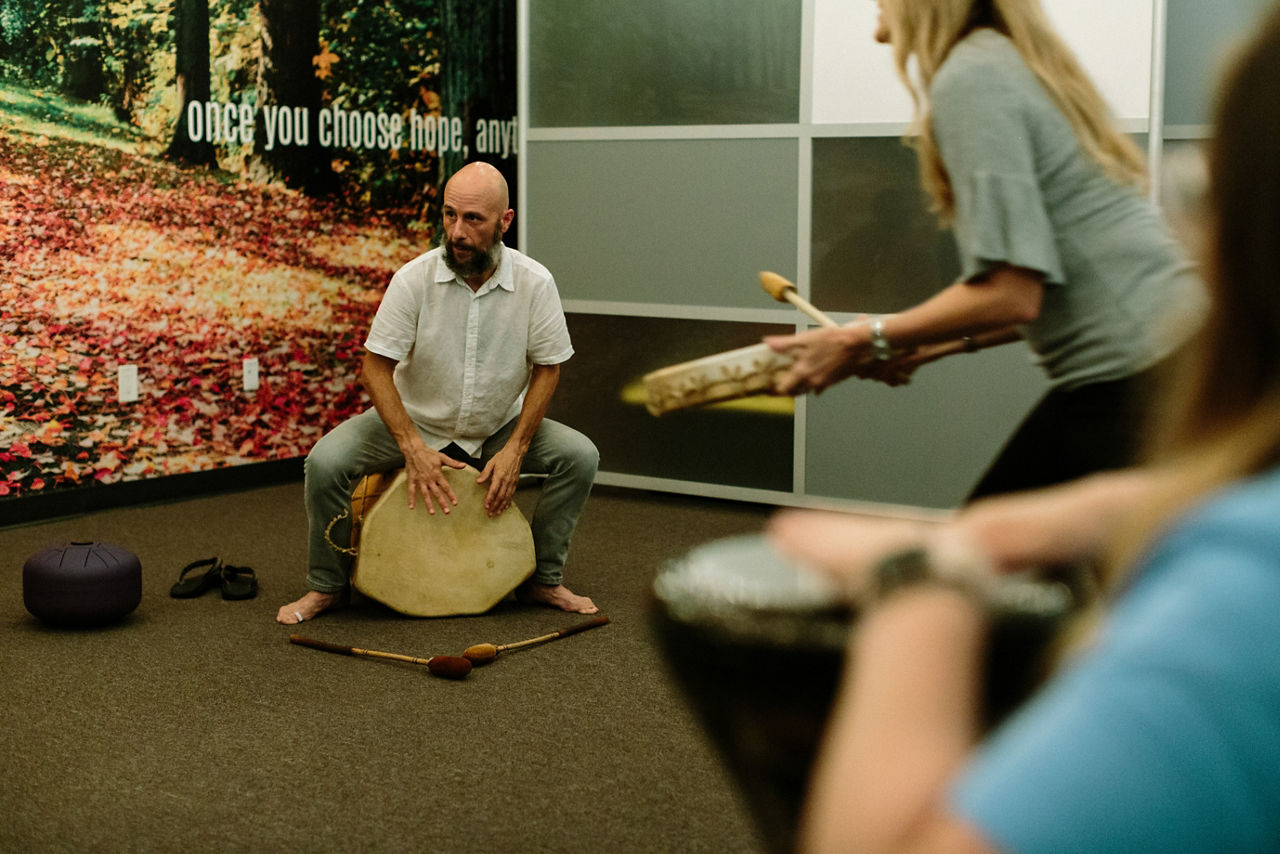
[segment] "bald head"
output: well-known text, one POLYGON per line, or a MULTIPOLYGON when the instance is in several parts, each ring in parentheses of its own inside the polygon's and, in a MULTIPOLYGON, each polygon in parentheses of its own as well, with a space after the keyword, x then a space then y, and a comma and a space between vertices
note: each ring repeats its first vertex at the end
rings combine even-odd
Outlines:
POLYGON ((502 239, 514 216, 514 212, 508 207, 509 199, 506 180, 497 168, 487 163, 473 162, 458 170, 446 184, 442 204, 443 226, 443 241, 447 266, 467 281, 474 289, 487 280, 500 260, 502 239))
POLYGON ((506 211, 509 205, 509 193, 507 183, 500 170, 488 163, 476 161, 465 165, 454 174, 447 183, 445 189, 445 201, 447 205, 451 193, 476 203, 485 204, 500 214, 506 211))

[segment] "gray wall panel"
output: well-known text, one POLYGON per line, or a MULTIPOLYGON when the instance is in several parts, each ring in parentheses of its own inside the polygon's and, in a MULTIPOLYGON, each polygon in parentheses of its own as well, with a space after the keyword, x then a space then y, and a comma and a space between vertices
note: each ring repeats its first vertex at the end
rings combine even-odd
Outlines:
POLYGON ((779 307, 762 294, 755 277, 760 269, 770 269, 794 279, 797 247, 796 217, 798 193, 797 140, 735 140, 531 142, 525 157, 531 191, 527 206, 527 244, 530 253, 553 271, 563 299, 758 308, 779 307))
POLYGON ((631 0, 530 0, 530 127, 576 127, 779 123, 799 120, 801 0, 631 0))
POLYGON ((1229 2, 1197 0, 1168 0, 1165 125, 1205 125, 1211 121, 1211 106, 1217 80, 1234 45, 1253 31, 1254 23, 1260 13, 1271 5, 1270 0, 1233 0, 1229 2))
POLYGON ((928 211, 928 201, 920 187, 915 154, 897 138, 817 138, 813 142, 811 293, 813 302, 827 311, 883 313, 899 310, 928 298, 954 280, 960 270, 953 238, 928 211))
POLYGON ((1042 371, 1033 365, 1027 347, 1017 343, 967 356, 956 356, 922 367, 909 385, 895 388, 868 381, 849 380, 810 400, 807 415, 806 456, 806 492, 815 495, 947 509, 961 502, 1024 415, 1039 398, 1047 386, 1042 371))

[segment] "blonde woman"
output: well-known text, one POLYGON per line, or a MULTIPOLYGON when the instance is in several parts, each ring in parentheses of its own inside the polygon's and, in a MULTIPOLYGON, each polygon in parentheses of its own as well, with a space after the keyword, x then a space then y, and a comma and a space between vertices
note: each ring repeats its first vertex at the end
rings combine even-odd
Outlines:
POLYGON ((1198 320, 1204 297, 1195 270, 1145 197, 1146 175, 1142 153, 1109 123, 1105 102, 1033 0, 882 0, 877 39, 891 44, 899 72, 915 99, 917 116, 912 134, 923 183, 942 222, 952 227, 963 267, 960 279, 927 301, 871 323, 767 339, 774 348, 795 355, 795 367, 776 384, 779 393, 817 392, 851 375, 899 384, 922 364, 945 356, 1024 339, 1051 380, 1051 390, 1022 424, 970 497, 1052 484, 1132 463, 1153 374, 1182 344, 1198 320))
POLYGON ((802 839, 804 850, 943 852, 1277 851, 1280 847, 1280 515, 1280 180, 1280 13, 1275 5, 1254 40, 1237 61, 1219 97, 1210 161, 1206 268, 1214 307, 1160 410, 1168 434, 1158 438, 1148 467, 1098 475, 1048 490, 979 501, 934 529, 800 512, 777 516, 770 535, 785 551, 843 577, 868 605, 850 647, 846 675, 812 784, 802 839), (978 733, 982 648, 988 622, 982 595, 997 573, 1083 558, 1105 559, 1107 608, 1090 640, 1071 655, 1041 691, 989 736, 978 733), (892 587, 890 575, 870 569, 886 551, 922 547, 932 559, 933 572, 892 587))

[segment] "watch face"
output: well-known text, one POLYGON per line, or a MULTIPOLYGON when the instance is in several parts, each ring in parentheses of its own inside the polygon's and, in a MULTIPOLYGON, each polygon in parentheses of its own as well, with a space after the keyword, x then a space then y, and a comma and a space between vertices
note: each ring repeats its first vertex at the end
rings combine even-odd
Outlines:
POLYGON ((877 596, 883 596, 897 589, 929 580, 933 575, 926 550, 920 547, 912 547, 887 555, 874 569, 874 581, 877 596))

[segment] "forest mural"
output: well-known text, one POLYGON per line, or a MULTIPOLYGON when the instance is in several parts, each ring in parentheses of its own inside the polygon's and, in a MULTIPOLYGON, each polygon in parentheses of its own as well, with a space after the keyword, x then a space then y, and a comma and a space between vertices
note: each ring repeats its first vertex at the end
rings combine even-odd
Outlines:
POLYGON ((364 334, 390 276, 399 265, 430 247, 436 233, 443 179, 468 160, 488 160, 505 172, 514 192, 516 163, 515 0, 0 0, 0 524, 5 503, 37 494, 304 455, 324 431, 366 405, 356 381, 364 334), (136 401, 121 393, 121 367, 137 373, 136 401), (245 380, 256 359, 258 387, 245 380))

